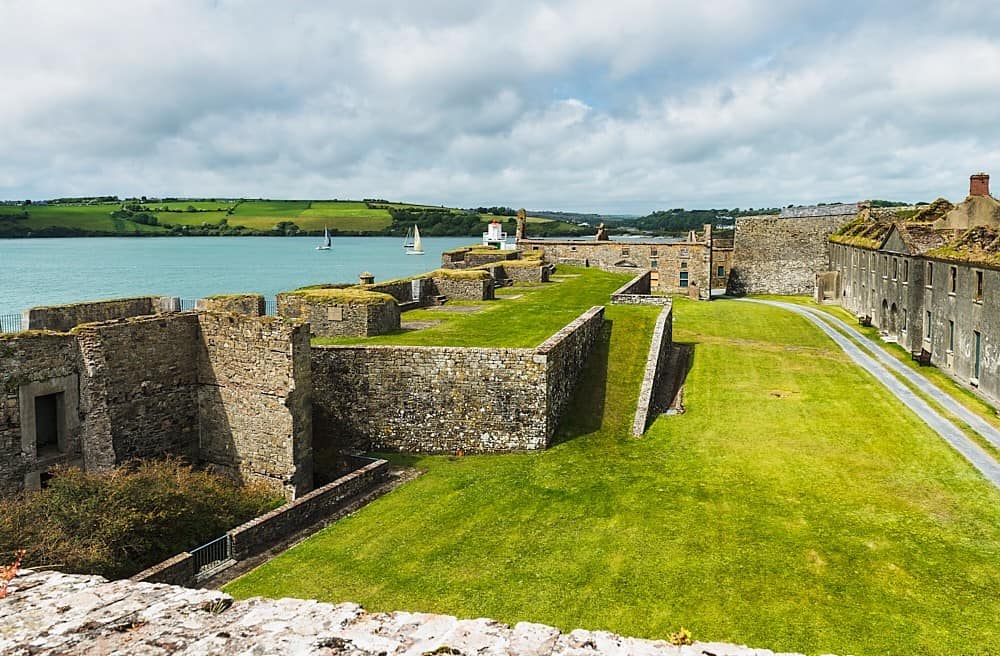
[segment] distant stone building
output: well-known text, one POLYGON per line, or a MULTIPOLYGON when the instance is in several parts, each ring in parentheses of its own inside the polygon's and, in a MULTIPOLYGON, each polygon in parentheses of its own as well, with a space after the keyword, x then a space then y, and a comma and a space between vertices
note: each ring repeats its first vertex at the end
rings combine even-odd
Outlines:
POLYGON ((855 218, 830 236, 828 270, 818 278, 817 301, 838 303, 860 317, 870 319, 888 341, 895 341, 912 353, 928 352, 932 363, 955 379, 995 400, 1000 399, 1000 382, 996 373, 1000 362, 1000 335, 997 331, 1000 318, 1000 203, 989 195, 989 175, 971 175, 969 196, 956 207, 942 198, 923 208, 862 209, 855 218))
MULTIPOLYGON (((549 263, 596 267, 605 270, 619 272, 635 272, 639 269, 649 269, 652 273, 651 286, 653 290, 661 293, 684 294, 705 300, 709 299, 711 287, 728 275, 724 263, 722 272, 713 268, 713 238, 711 225, 704 225, 702 233, 690 232, 685 240, 675 241, 607 240, 597 241, 542 239, 525 239, 518 242, 518 248, 523 252, 541 251, 545 261, 549 263)), ((731 250, 731 243, 727 243, 726 260, 731 250)))

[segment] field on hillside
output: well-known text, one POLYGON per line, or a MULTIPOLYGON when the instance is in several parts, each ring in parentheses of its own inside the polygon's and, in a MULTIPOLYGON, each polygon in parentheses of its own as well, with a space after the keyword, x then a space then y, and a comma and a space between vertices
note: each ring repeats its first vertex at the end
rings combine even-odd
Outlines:
POLYGON ((119 209, 120 204, 98 204, 94 205, 34 205, 24 208, 8 206, 0 206, 0 238, 13 227, 38 232, 53 228, 67 228, 83 232, 93 232, 105 234, 162 233, 166 232, 162 227, 145 225, 122 219, 111 218, 111 213, 119 209), (28 218, 18 218, 22 213, 22 209, 27 211, 28 218))
MULTIPOLYGON (((819 329, 797 315, 775 308, 733 301, 697 302, 676 300, 674 340, 693 345, 694 355, 685 393, 686 414, 658 418, 641 440, 628 435, 656 311, 645 307, 608 306, 608 337, 596 350, 561 429, 560 442, 547 452, 515 455, 448 457, 391 456, 396 462, 426 469, 425 474, 324 530, 226 587, 234 596, 289 596, 361 603, 371 611, 404 610, 548 623, 566 630, 582 627, 660 639, 684 625, 700 640, 723 640, 783 651, 864 655, 1000 654, 1000 493, 888 392, 847 359, 819 329)), ((503 332, 505 320, 495 313, 496 331, 503 332)), ((615 283, 594 281, 607 294, 615 283)))

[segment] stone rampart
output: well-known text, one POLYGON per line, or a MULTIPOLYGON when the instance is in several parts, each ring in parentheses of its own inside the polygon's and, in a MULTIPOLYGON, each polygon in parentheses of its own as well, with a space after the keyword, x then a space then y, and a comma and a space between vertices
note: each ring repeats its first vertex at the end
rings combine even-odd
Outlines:
POLYGON ((494 299, 494 289, 492 277, 480 279, 465 279, 461 278, 455 279, 444 277, 434 277, 433 282, 438 295, 442 295, 454 300, 489 300, 494 299))
POLYGON ((313 348, 314 426, 316 443, 344 448, 432 453, 481 453, 541 449, 547 447, 603 323, 603 308, 593 308, 536 349, 393 346, 318 346, 313 348))
POLYGON ((188 552, 182 552, 135 575, 130 579, 135 582, 162 583, 184 586, 189 586, 195 583, 197 573, 194 556, 188 552))
POLYGON ((197 409, 200 422, 200 460, 247 482, 261 482, 293 498, 312 489, 311 379, 309 334, 306 326, 272 317, 255 318, 230 314, 198 313, 197 320, 201 335, 197 356, 197 409))
POLYGON ((661 295, 657 296, 651 295, 651 270, 641 273, 611 294, 611 302, 615 305, 639 305, 670 306, 672 302, 669 296, 661 295))
POLYGON ((649 422, 649 417, 656 411, 655 402, 658 392, 669 374, 668 367, 670 351, 672 347, 672 306, 666 306, 659 314, 655 325, 641 387, 632 429, 632 435, 636 437, 643 435, 649 422))
POLYGON ((262 316, 266 314, 264 296, 259 294, 227 294, 198 299, 195 306, 197 310, 232 313, 250 316, 262 316))
POLYGON ((47 330, 66 332, 81 324, 155 314, 157 310, 158 297, 138 297, 71 304, 67 305, 35 307, 25 311, 22 318, 22 326, 28 330, 47 330))
POLYGON ((672 646, 665 640, 627 638, 607 632, 577 629, 565 634, 550 626, 522 622, 512 627, 489 619, 458 619, 452 616, 409 612, 369 613, 355 603, 334 604, 296 599, 234 601, 230 596, 216 590, 194 590, 177 586, 142 584, 127 580, 110 582, 98 576, 68 575, 53 571, 21 570, 11 583, 9 595, 0 601, 0 617, 4 617, 4 631, 0 639, 0 650, 12 654, 51 654, 88 656, 100 654, 198 654, 274 656, 293 654, 335 656, 462 654, 536 656, 762 656, 774 652, 723 643, 696 642, 688 646, 672 646))
POLYGON ((82 358, 81 397, 81 413, 84 418, 82 435, 84 462, 88 470, 103 469, 131 459, 155 457, 170 453, 197 459, 198 445, 197 363, 198 319, 193 312, 126 319, 80 326, 75 330, 82 358))
POLYGON ((277 314, 282 317, 304 321, 310 325, 313 337, 365 337, 384 334, 400 328, 400 315, 399 306, 395 300, 387 295, 381 294, 387 300, 380 302, 338 302, 327 300, 314 301, 295 293, 283 293, 277 295, 277 314))
POLYGON ((510 280, 514 282, 533 283, 549 282, 549 266, 544 264, 540 261, 524 261, 514 260, 502 263, 484 265, 478 268, 489 271, 494 280, 510 280))
POLYGON ((814 287, 816 274, 828 270, 827 238, 851 216, 834 214, 829 216, 789 218, 767 216, 736 218, 735 241, 732 265, 727 291, 732 294, 812 294, 814 287))
POLYGON ((30 474, 53 464, 69 462, 80 457, 79 392, 79 357, 74 339, 71 335, 43 332, 24 332, 7 335, 0 333, 0 492, 38 486, 39 480, 27 481, 30 474), (39 453, 35 437, 34 405, 36 396, 62 394, 62 439, 51 451, 39 453))

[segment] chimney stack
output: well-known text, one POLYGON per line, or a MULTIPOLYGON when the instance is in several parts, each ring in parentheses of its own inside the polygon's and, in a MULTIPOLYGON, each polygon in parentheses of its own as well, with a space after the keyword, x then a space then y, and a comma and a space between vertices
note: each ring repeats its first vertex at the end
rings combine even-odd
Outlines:
POLYGON ((989 175, 985 173, 978 173, 970 176, 970 196, 989 196, 989 175))

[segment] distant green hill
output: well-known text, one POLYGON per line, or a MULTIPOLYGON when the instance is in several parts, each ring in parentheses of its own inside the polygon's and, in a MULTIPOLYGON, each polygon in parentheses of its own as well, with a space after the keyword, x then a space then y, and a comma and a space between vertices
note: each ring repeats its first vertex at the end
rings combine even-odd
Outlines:
MULTIPOLYGON (((417 224, 425 235, 478 236, 494 218, 506 223, 507 230, 513 234, 515 223, 513 217, 484 214, 468 210, 382 201, 223 199, 134 199, 110 201, 105 197, 98 199, 63 199, 41 203, 7 203, 0 205, 0 237, 234 235, 319 235, 326 227, 334 234, 368 236, 403 236, 409 227, 417 224)), ((567 236, 589 234, 590 229, 562 220, 529 216, 531 236, 567 236)))

